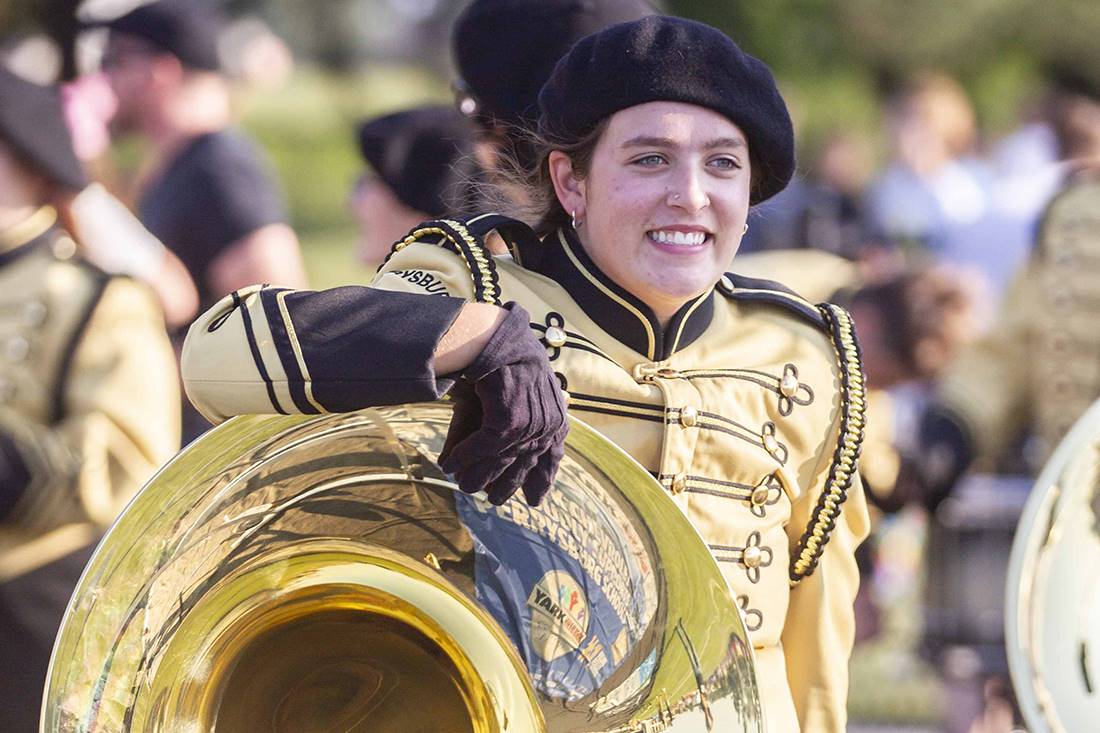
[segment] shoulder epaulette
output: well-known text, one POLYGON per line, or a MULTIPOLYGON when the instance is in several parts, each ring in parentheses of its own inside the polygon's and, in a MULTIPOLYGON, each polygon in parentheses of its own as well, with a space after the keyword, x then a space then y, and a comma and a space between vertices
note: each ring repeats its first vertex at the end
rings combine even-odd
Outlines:
POLYGON ((795 313, 815 326, 823 328, 827 325, 819 308, 778 282, 726 273, 719 281, 717 289, 729 299, 740 302, 761 302, 777 305, 795 313))
POLYGON ((484 246, 484 238, 490 231, 497 231, 512 248, 514 241, 535 236, 533 231, 524 223, 498 214, 485 214, 464 220, 454 219, 440 219, 426 222, 416 227, 403 239, 395 243, 383 265, 396 253, 416 242, 434 243, 451 251, 463 258, 472 278, 477 301, 501 306, 499 281, 495 263, 492 256, 484 246))
POLYGON ((826 483, 812 514, 810 521, 793 552, 789 572, 790 584, 794 585, 813 573, 829 540, 858 469, 858 461, 864 436, 866 405, 866 390, 860 352, 851 316, 846 310, 833 304, 826 303, 817 306, 818 312, 828 327, 836 356, 840 375, 840 422, 838 438, 826 483))

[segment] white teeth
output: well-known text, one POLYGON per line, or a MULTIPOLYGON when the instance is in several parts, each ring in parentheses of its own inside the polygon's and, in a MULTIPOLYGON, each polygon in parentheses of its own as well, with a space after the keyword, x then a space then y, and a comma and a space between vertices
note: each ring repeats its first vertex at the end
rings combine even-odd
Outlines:
POLYGON ((649 232, 649 236, 655 241, 659 243, 689 246, 696 246, 704 243, 707 236, 705 232, 693 232, 687 233, 679 231, 654 230, 649 232))

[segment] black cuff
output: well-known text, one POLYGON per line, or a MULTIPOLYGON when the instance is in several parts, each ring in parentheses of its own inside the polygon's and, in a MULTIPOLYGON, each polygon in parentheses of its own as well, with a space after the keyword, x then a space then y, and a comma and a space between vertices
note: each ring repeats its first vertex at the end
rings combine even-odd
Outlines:
POLYGON ((370 406, 437 400, 454 384, 452 379, 437 377, 434 371, 434 353, 439 341, 456 319, 465 301, 457 298, 414 294, 352 286, 317 292, 295 292, 285 296, 285 304, 294 328, 294 337, 275 334, 275 346, 291 380, 302 379, 297 367, 296 345, 308 369, 313 396, 327 412, 347 412, 370 406))
POLYGON ((0 432, 0 521, 9 516, 24 494, 31 483, 31 474, 15 440, 7 434, 0 432))

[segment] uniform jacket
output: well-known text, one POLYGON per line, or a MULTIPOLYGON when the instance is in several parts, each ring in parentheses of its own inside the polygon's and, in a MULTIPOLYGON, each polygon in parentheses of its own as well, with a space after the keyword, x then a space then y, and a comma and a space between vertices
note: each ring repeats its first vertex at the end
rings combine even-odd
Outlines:
POLYGON ((1029 428, 1037 439, 1036 468, 1042 464, 1080 416, 1100 395, 1100 334, 1095 317, 1100 307, 1100 170, 1082 172, 1050 203, 1042 221, 1035 254, 1010 286, 992 331, 965 351, 945 376, 939 399, 961 423, 975 457, 996 458, 1029 428))
POLYGON ((340 296, 255 287, 229 296, 194 325, 184 351, 184 382, 193 401, 210 419, 250 411, 313 412, 362 406, 371 379, 386 380, 383 354, 387 348, 421 349, 430 364, 431 349, 451 320, 433 330, 424 326, 414 309, 445 311, 456 298, 496 303, 516 301, 526 309, 567 395, 570 412, 604 433, 652 472, 698 529, 732 587, 755 646, 759 682, 771 731, 844 731, 848 662, 853 635, 852 603, 859 583, 853 551, 868 529, 866 508, 854 462, 862 427, 862 380, 848 315, 834 307, 817 308, 793 294, 755 281, 728 276, 712 291, 689 303, 663 329, 647 307, 597 270, 576 241, 564 231, 541 242, 531 237, 512 237, 510 257, 490 258, 480 247, 480 236, 493 227, 508 236, 509 221, 485 216, 465 224, 432 222, 397 245, 370 288, 339 288, 340 296), (379 310, 377 288, 398 292, 410 315, 379 310), (338 354, 329 343, 334 335, 343 341, 338 354))
POLYGON ((178 391, 174 360, 157 303, 145 287, 127 279, 110 277, 78 258, 74 241, 54 225, 53 211, 44 208, 19 228, 0 233, 0 474, 0 583, 57 559, 96 540, 135 492, 179 447, 178 391))

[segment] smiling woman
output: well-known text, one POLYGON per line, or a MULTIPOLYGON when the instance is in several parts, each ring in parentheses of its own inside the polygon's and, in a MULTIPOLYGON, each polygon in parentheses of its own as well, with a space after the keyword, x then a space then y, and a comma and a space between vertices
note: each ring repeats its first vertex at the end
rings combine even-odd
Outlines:
MULTIPOLYGON (((809 303, 781 286, 724 273, 739 246, 749 208, 781 191, 794 172, 793 135, 789 115, 769 70, 714 28, 675 17, 652 17, 611 27, 577 42, 540 92, 539 161, 523 197, 534 204, 530 224, 493 214, 423 223, 396 245, 371 286, 314 293, 255 287, 234 293, 196 322, 183 353, 184 376, 191 399, 213 420, 245 412, 343 411, 393 402, 435 399, 451 388, 457 405, 441 464, 466 492, 486 491, 490 501, 502 505, 519 487, 533 506, 550 487, 561 453, 563 405, 614 441, 654 475, 701 534, 722 569, 750 632, 769 732, 843 732, 846 721, 847 661, 853 638, 852 603, 859 580, 852 551, 867 532, 866 506, 855 467, 863 430, 863 379, 850 318, 841 308, 809 303), (508 245, 510 256, 490 257, 482 242, 494 230, 508 245)), ((584 649, 617 657, 594 636, 584 649)), ((538 582, 509 567, 528 588, 538 582)))

